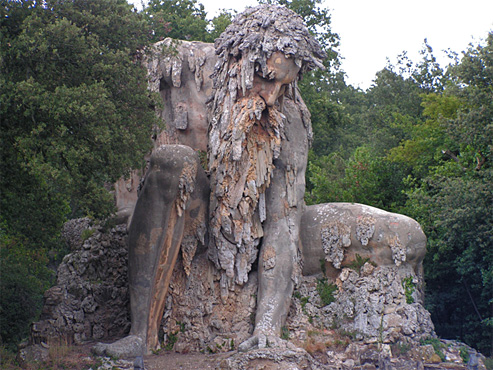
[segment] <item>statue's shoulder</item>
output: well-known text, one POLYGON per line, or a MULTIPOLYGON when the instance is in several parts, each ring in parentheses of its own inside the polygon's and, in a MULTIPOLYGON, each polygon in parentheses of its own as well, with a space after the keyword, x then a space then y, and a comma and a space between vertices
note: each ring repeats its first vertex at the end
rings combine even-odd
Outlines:
POLYGON ((154 44, 146 54, 145 64, 147 68, 149 88, 152 92, 159 93, 162 98, 162 105, 157 112, 163 121, 165 128, 156 138, 156 146, 167 144, 184 144, 196 150, 207 151, 208 111, 208 102, 212 100, 213 94, 213 83, 211 77, 217 59, 213 44, 195 41, 185 41, 168 38, 154 44))

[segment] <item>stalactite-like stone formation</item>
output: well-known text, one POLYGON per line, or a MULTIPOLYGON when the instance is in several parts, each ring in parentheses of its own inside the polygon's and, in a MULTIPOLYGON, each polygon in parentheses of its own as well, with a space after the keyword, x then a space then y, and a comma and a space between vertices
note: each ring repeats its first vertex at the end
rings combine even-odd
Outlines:
POLYGON ((211 220, 210 220, 212 243, 215 248, 210 248, 210 256, 216 266, 225 271, 222 287, 231 286, 230 282, 234 278, 237 284, 246 284, 251 266, 257 256, 259 240, 263 235, 262 223, 266 218, 265 191, 270 184, 271 176, 274 166, 273 161, 280 154, 281 135, 283 127, 283 117, 276 109, 268 109, 269 117, 266 125, 260 118, 266 106, 261 97, 245 98, 235 104, 233 112, 235 119, 231 119, 225 129, 219 131, 213 130, 218 139, 210 143, 211 156, 210 167, 213 172, 214 185, 211 197, 211 220))

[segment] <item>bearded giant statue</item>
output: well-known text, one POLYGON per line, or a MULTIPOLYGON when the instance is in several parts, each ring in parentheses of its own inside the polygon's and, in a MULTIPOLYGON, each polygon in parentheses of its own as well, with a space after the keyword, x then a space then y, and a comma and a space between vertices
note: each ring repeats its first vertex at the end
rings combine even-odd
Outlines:
POLYGON ((160 92, 164 105, 159 112, 167 127, 158 137, 131 219, 129 230, 129 275, 132 327, 130 336, 120 341, 148 352, 159 345, 158 334, 172 272, 181 249, 185 272, 189 273, 196 250, 206 248, 209 259, 220 273, 220 295, 224 301, 236 286, 245 284, 253 267, 258 270, 257 306, 253 334, 238 347, 245 351, 255 347, 275 346, 280 340, 280 334, 288 313, 295 283, 302 274, 315 274, 321 270, 320 260, 325 260, 326 275, 335 279, 342 269, 357 257, 370 258, 379 266, 407 264, 420 277, 426 239, 418 224, 410 218, 358 204, 335 203, 307 207, 303 201, 308 151, 312 137, 310 115, 296 85, 305 72, 323 67, 324 52, 297 14, 285 8, 271 5, 262 5, 242 12, 217 40, 214 45, 196 42, 176 42, 168 39, 157 44, 149 65, 151 90, 160 92))

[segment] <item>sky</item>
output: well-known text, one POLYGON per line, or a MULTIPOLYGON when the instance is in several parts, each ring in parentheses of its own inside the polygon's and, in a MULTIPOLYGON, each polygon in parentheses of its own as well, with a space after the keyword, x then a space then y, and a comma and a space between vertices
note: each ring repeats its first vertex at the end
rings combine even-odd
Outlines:
MULTIPOLYGON (((440 64, 444 66, 448 64, 448 59, 443 51, 449 49, 459 53, 467 48, 469 43, 478 44, 481 40, 486 38, 489 31, 493 31, 493 0, 416 0, 410 1, 394 0, 325 0, 321 6, 330 9, 332 30, 340 36, 339 52, 343 58, 342 67, 347 76, 347 83, 365 89, 371 86, 377 72, 385 67, 388 59, 395 64, 398 55, 405 51, 414 62, 418 62, 426 38, 440 64)), ((241 11, 247 6, 256 5, 258 1, 252 0, 233 1, 215 0, 198 0, 204 7, 210 19, 222 8, 241 11)), ((141 0, 128 1, 140 4, 141 0)))

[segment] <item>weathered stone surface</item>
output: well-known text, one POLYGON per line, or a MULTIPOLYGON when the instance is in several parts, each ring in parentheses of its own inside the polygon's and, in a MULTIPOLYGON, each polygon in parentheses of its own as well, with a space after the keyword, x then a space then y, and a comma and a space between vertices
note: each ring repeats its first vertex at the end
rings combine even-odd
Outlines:
POLYGON ((246 353, 238 353, 222 361, 218 368, 228 370, 256 369, 275 370, 309 370, 322 369, 321 364, 317 361, 308 353, 304 350, 299 348, 271 349, 270 348, 253 350, 246 353))
POLYGON ((196 150, 207 151, 208 116, 207 103, 213 97, 212 80, 208 77, 212 74, 217 59, 213 45, 194 41, 193 42, 173 40, 168 38, 155 44, 145 63, 147 65, 150 90, 161 94, 164 107, 158 112, 165 125, 164 130, 156 136, 156 147, 165 144, 179 144, 186 145, 196 150))
POLYGON ((107 343, 99 343, 92 347, 92 351, 96 354, 100 356, 107 356, 115 358, 132 358, 139 357, 143 356, 145 349, 144 343, 141 337, 134 336, 130 335, 119 340, 118 341, 106 344, 107 343))
POLYGON ((345 268, 337 281, 338 291, 334 292, 335 301, 327 305, 322 304, 317 288, 319 278, 313 277, 304 277, 301 284, 296 289, 286 325, 296 340, 303 341, 306 337, 306 333, 315 330, 326 330, 335 329, 350 333, 355 340, 363 340, 368 343, 396 343, 405 337, 419 340, 433 335, 433 326, 429 314, 420 303, 407 304, 405 293, 400 281, 402 277, 395 267, 376 267, 371 275, 361 276, 355 271, 345 268))
POLYGON ((173 273, 162 322, 165 346, 176 341, 173 347, 175 351, 184 353, 201 351, 207 353, 227 352, 237 348, 238 344, 247 339, 253 330, 256 302, 257 283, 256 274, 252 273, 248 283, 241 287, 237 285, 225 302, 221 299, 220 290, 220 274, 203 252, 193 260, 189 276, 187 276, 183 268, 182 261, 178 261, 173 273))
POLYGON ((149 348, 157 348, 159 324, 163 314, 168 287, 183 240, 186 242, 182 252, 188 271, 192 259, 199 244, 203 245, 205 237, 209 188, 207 179, 196 152, 184 145, 163 145, 154 151, 151 157, 150 166, 145 178, 140 196, 129 229, 129 281, 132 327, 131 334, 140 336, 149 348))
POLYGON ((48 346, 44 345, 38 344, 31 345, 21 349, 20 350, 17 355, 17 360, 20 366, 24 368, 35 363, 41 363, 49 359, 49 353, 48 346))
POLYGON ((80 343, 92 339, 102 339, 123 336, 130 328, 128 305, 127 261, 126 225, 119 225, 105 232, 102 227, 91 223, 89 219, 70 220, 64 227, 63 234, 67 242, 71 246, 72 252, 65 256, 57 271, 57 284, 45 292, 45 302, 40 320, 32 325, 31 336, 31 343, 41 343, 61 340, 65 343, 80 343), (83 240, 82 235, 88 238, 83 240))
MULTIPOLYGON (((163 123, 163 129, 153 136, 154 152, 163 145, 172 144, 181 144, 203 153, 207 152, 208 114, 208 109, 207 105, 213 96, 213 82, 209 77, 213 72, 217 60, 213 44, 175 40, 168 38, 155 44, 146 56, 143 64, 147 67, 148 75, 149 90, 158 93, 162 96, 162 108, 157 112, 163 123)), ((138 192, 141 186, 141 180, 148 167, 141 170, 132 171, 128 178, 120 178, 115 185, 115 198, 117 209, 116 219, 120 222, 126 222, 129 226, 138 196, 138 192)))
POLYGON ((94 228, 91 221, 87 216, 86 218, 74 219, 68 221, 63 225, 61 233, 62 238, 71 250, 77 249, 81 247, 84 240, 82 238, 82 234, 84 231, 87 233, 94 228))

